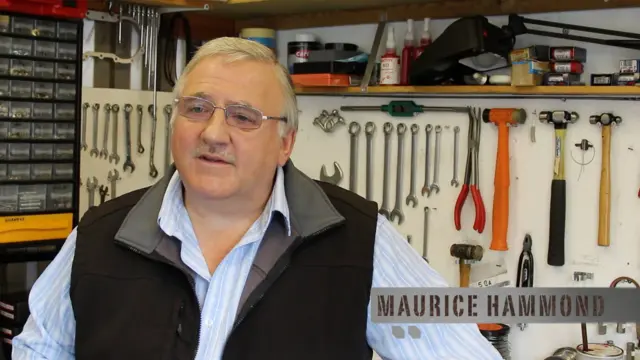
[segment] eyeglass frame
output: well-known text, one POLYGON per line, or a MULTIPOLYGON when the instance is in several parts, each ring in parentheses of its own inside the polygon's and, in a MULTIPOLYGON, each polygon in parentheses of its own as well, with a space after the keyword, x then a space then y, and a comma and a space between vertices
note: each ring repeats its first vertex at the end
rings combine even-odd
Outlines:
MULTIPOLYGON (((218 106, 211 101, 207 99, 201 97, 195 96, 181 96, 173 100, 174 107, 178 108, 178 104, 181 99, 189 98, 190 99, 197 99, 205 102, 210 104, 214 108, 211 112, 210 117, 206 120, 209 121, 215 112, 216 109, 221 109, 225 116, 225 123, 233 127, 243 130, 256 130, 260 128, 265 120, 269 120, 288 121, 288 118, 286 117, 266 116, 261 110, 247 105, 239 104, 233 104, 229 106, 245 107, 246 108, 255 111, 260 114, 260 123, 258 127, 252 128, 243 128, 233 125, 229 124, 228 119, 227 108, 229 107, 218 106)), ((178 110, 178 115, 183 116, 188 119, 192 119, 187 116, 182 115, 178 110)))

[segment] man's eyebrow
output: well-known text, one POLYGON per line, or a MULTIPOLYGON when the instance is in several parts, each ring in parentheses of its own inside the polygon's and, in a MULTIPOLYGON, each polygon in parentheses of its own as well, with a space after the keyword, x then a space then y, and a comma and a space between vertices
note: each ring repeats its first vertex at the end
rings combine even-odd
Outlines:
POLYGON ((255 108, 252 104, 246 101, 231 101, 227 102, 227 105, 241 105, 253 108, 255 108))
POLYGON ((193 97, 197 97, 209 100, 211 100, 211 97, 207 94, 203 92, 197 92, 189 95, 189 96, 193 97))

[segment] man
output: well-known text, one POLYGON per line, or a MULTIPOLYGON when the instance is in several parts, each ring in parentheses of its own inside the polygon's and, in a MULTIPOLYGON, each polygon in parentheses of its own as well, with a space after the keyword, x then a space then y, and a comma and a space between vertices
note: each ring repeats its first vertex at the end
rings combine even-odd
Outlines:
POLYGON ((121 196, 87 212, 58 255, 34 285, 29 298, 31 316, 22 333, 13 340, 13 359, 92 359, 145 360, 220 359, 339 360, 372 359, 372 349, 385 359, 410 360, 416 359, 497 360, 502 358, 472 324, 424 325, 421 340, 394 339, 389 325, 372 323, 370 319, 370 287, 408 287, 447 286, 446 282, 430 268, 386 219, 377 214, 377 205, 339 187, 314 181, 295 168, 289 158, 293 148, 298 121, 296 99, 286 69, 279 64, 270 49, 254 42, 237 38, 220 38, 203 45, 185 69, 176 87, 171 147, 176 167, 154 186, 121 196))

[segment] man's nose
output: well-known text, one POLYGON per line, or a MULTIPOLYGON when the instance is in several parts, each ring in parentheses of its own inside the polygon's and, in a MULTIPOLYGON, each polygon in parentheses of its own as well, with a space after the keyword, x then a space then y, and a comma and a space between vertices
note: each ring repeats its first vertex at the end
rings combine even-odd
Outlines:
POLYGON ((228 142, 229 138, 228 130, 228 126, 226 122, 225 113, 223 109, 215 108, 213 113, 206 126, 202 134, 203 140, 208 143, 224 143, 228 142))

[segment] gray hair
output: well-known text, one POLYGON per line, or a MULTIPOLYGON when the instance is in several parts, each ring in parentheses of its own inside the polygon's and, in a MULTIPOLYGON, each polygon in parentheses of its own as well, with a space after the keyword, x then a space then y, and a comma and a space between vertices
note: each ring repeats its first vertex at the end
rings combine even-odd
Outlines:
MULTIPOLYGON (((284 96, 284 107, 282 116, 287 118, 287 122, 280 122, 279 131, 282 137, 292 130, 297 132, 298 126, 298 112, 297 101, 293 83, 286 67, 280 64, 273 50, 255 41, 234 37, 221 37, 207 42, 199 48, 180 76, 173 90, 174 99, 180 96, 184 88, 186 76, 204 59, 222 55, 227 62, 233 62, 246 60, 266 63, 274 65, 277 78, 284 96)), ((175 117, 177 112, 175 110, 172 115, 175 117)))

